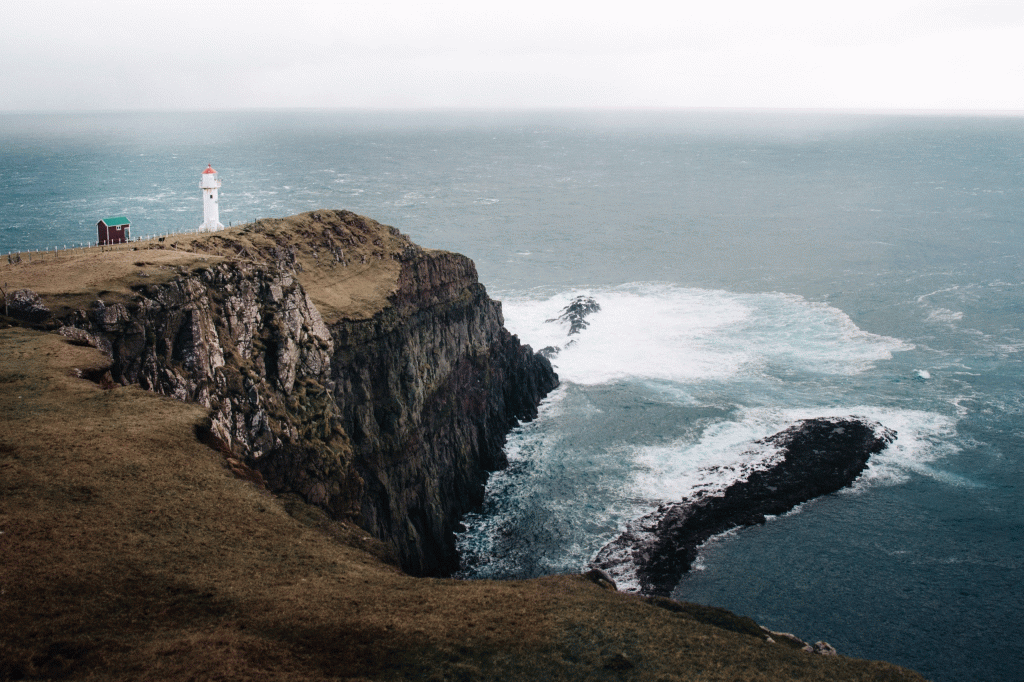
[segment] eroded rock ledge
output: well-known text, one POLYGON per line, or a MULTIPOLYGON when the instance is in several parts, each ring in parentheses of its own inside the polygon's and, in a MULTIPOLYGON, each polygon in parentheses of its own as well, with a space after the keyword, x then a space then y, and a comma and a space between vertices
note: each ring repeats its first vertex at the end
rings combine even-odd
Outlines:
POLYGON ((895 439, 896 433, 878 424, 856 417, 807 419, 763 440, 759 444, 777 449, 778 455, 769 467, 754 472, 720 492, 661 506, 655 511, 630 523, 625 532, 602 549, 592 563, 593 567, 606 571, 615 581, 648 595, 668 596, 696 559, 699 545, 713 536, 737 527, 764 523, 767 515, 780 515, 811 499, 840 490, 854 481, 866 467, 870 456, 882 450, 895 439))
POLYGON ((113 358, 112 379, 208 407, 211 411, 210 432, 225 449, 260 473, 274 492, 294 492, 338 518, 351 518, 391 546, 404 569, 417 575, 444 575, 458 568, 453 532, 460 516, 481 502, 487 473, 504 466, 503 438, 516 421, 533 419, 540 399, 558 384, 550 363, 504 329, 500 303, 489 299, 471 260, 458 254, 421 249, 393 228, 345 211, 316 211, 280 220, 270 220, 159 247, 210 255, 208 262, 177 271, 167 282, 134 284, 129 300, 110 303, 98 298, 91 307, 59 314, 65 336, 103 349, 113 358))

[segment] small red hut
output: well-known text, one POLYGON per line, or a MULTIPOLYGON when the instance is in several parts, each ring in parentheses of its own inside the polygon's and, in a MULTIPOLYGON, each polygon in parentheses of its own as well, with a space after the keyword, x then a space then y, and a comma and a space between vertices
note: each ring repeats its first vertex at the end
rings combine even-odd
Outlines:
POLYGON ((123 217, 112 217, 101 220, 97 223, 98 235, 98 244, 102 245, 124 243, 130 240, 129 233, 130 223, 128 219, 123 217))

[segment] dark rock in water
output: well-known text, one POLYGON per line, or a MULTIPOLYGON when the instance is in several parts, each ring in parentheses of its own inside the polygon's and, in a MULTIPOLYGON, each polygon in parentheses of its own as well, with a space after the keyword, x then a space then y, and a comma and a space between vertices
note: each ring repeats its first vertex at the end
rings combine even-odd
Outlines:
POLYGON ((600 306, 593 298, 585 296, 578 296, 567 306, 563 310, 559 316, 546 320, 548 322, 556 322, 561 321, 570 323, 569 335, 573 335, 578 333, 590 324, 584 319, 590 314, 600 310, 600 306))
POLYGON ((882 450, 896 438, 895 432, 873 422, 851 417, 808 419, 757 443, 776 447, 781 455, 769 468, 753 472, 746 480, 735 482, 723 491, 661 506, 654 512, 631 522, 621 536, 603 548, 590 565, 608 572, 622 588, 623 583, 638 585, 642 594, 668 596, 696 559, 698 546, 713 536, 737 527, 763 523, 767 515, 780 515, 813 498, 840 490, 854 481, 866 467, 870 456, 882 450))
MULTIPOLYGON (((570 326, 568 335, 575 335, 590 325, 585 318, 590 314, 600 310, 600 306, 593 298, 584 296, 577 296, 569 305, 564 308, 559 316, 546 320, 546 322, 567 322, 570 326)), ((540 350, 537 354, 548 359, 554 358, 563 348, 558 346, 548 346, 540 350)), ((564 349, 572 346, 575 340, 570 340, 565 344, 564 349)))

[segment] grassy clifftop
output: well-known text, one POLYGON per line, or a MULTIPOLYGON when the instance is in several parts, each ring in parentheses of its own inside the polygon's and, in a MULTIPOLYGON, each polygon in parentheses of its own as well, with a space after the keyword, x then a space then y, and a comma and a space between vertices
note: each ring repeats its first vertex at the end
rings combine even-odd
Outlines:
POLYGON ((36 254, 32 261, 26 256, 15 265, 0 261, 0 283, 5 283, 8 292, 27 287, 39 294, 56 316, 63 311, 88 308, 99 294, 107 302, 129 302, 135 288, 167 282, 183 271, 203 268, 223 261, 273 263, 296 275, 328 324, 341 318, 366 319, 382 309, 399 287, 400 260, 422 250, 398 230, 347 211, 319 210, 279 219, 266 219, 212 233, 190 233, 121 245, 36 254))
MULTIPOLYGON (((889 664, 805 653, 782 642, 769 644, 756 624, 723 611, 612 592, 580 576, 556 576, 525 582, 462 581, 412 578, 394 568, 381 544, 353 525, 337 522, 291 498, 275 497, 247 479, 253 473, 226 453, 203 443, 208 416, 204 408, 101 380, 110 360, 96 349, 74 345, 58 335, 16 327, 0 317, 0 679, 193 680, 920 680, 918 675, 889 664)), ((134 288, 217 259, 245 259, 257 251, 286 250, 315 291, 309 295, 339 316, 367 311, 396 289, 398 251, 410 247, 398 236, 347 248, 341 260, 313 254, 307 239, 282 244, 296 234, 238 230, 159 248, 82 254, 0 272, 11 288, 37 289, 51 309, 131 296, 134 288), (345 285, 344 274, 363 273, 345 285)))

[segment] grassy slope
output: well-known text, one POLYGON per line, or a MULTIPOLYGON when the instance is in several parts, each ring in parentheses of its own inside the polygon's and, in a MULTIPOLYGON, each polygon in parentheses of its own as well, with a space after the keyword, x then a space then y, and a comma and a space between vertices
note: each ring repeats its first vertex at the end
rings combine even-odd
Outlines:
MULTIPOLYGON (((194 434, 206 417, 202 409, 126 386, 107 390, 78 376, 107 365, 99 351, 72 345, 55 335, 9 327, 0 331, 0 620, 0 679, 180 680, 481 679, 620 680, 921 679, 914 674, 887 664, 812 655, 707 624, 711 620, 742 631, 749 623, 725 613, 686 607, 658 608, 635 597, 607 591, 578 576, 556 576, 528 582, 469 582, 409 578, 379 559, 379 546, 359 529, 327 521, 315 511, 275 497, 232 475, 222 454, 200 443, 194 434)), ((92 301, 98 289, 127 297, 140 267, 155 272, 151 253, 115 252, 83 269, 75 258, 46 268, 47 283, 18 266, 19 286, 50 287, 49 304, 62 292, 92 301), (91 271, 96 283, 75 283, 91 271)), ((176 254, 165 257, 186 268, 200 262, 195 255, 176 254)))

